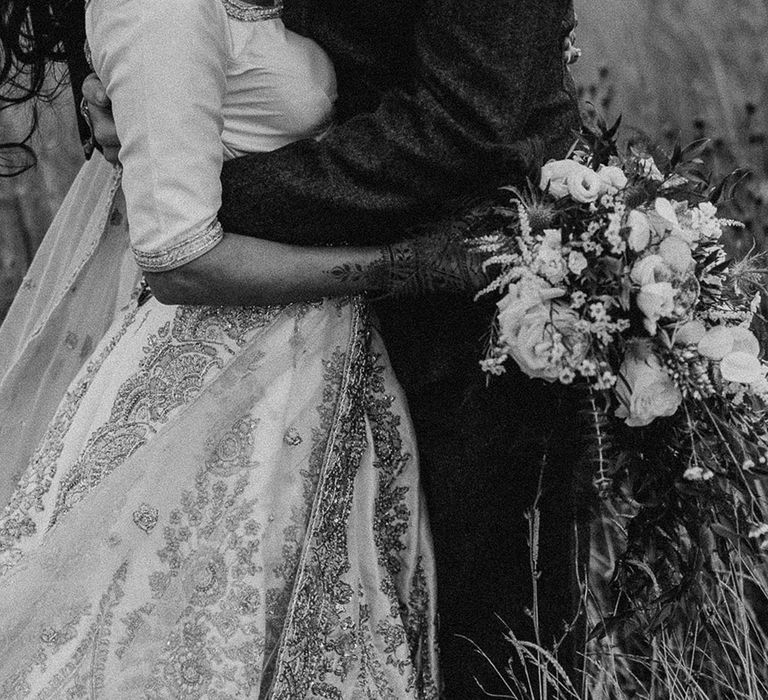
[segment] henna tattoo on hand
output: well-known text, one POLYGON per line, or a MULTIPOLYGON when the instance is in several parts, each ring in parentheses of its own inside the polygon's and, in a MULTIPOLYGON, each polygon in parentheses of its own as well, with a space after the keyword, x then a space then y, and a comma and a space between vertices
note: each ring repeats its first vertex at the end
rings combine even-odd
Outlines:
POLYGON ((464 293, 480 289, 487 281, 482 269, 482 261, 473 250, 468 247, 464 238, 453 231, 446 232, 434 232, 407 240, 390 246, 391 256, 389 293, 396 295, 416 295, 434 292, 453 292, 464 293))
POLYGON ((386 247, 381 249, 377 259, 365 265, 357 263, 342 263, 325 272, 339 282, 353 286, 360 286, 370 291, 381 292, 386 290, 389 278, 390 256, 386 247))
POLYGON ((483 257, 470 247, 458 228, 454 227, 446 231, 432 231, 382 248, 374 261, 365 265, 357 263, 341 263, 326 272, 340 283, 367 290, 377 296, 412 296, 436 292, 453 292, 464 293, 477 291, 485 286, 489 280, 482 267, 483 257))

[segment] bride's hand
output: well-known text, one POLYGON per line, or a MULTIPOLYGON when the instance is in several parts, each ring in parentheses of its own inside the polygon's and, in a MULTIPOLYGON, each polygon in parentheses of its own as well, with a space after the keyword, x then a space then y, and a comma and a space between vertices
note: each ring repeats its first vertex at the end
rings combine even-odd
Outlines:
POLYGON ((563 40, 563 56, 565 64, 569 66, 577 62, 582 54, 582 50, 575 46, 576 41, 575 32, 571 31, 569 35, 563 40))
POLYGON ((563 41, 563 59, 566 65, 569 66, 577 62, 582 54, 582 50, 576 46, 576 36, 575 31, 578 26, 578 18, 575 12, 572 11, 572 15, 569 23, 572 28, 563 41))
POLYGON ((83 95, 90 118, 90 123, 96 147, 102 152, 106 160, 114 165, 120 164, 118 158, 120 146, 111 109, 111 103, 98 76, 94 73, 90 73, 85 79, 82 88, 83 95))

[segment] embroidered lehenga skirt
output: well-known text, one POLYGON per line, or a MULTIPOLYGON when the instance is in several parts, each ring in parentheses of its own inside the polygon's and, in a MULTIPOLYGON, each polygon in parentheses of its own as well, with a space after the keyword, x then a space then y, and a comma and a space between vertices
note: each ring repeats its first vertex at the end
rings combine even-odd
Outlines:
MULTIPOLYGON (((433 556, 419 486, 416 448, 407 409, 365 305, 357 298, 271 308, 172 307, 134 297, 121 308, 69 385, 22 474, 17 476, 0 527, 0 697, 193 698, 437 698, 433 556)), ((28 332, 11 363, 23 368, 30 351, 41 362, 35 339, 64 332, 43 328, 28 332)), ((103 238, 94 241, 66 285, 77 290, 78 279, 99 262, 103 238)), ((91 227, 123 226, 113 188, 102 200, 109 211, 91 227)), ((24 396, 25 385, 11 367, 0 387, 24 396)), ((47 316, 60 319, 63 293, 47 316)))

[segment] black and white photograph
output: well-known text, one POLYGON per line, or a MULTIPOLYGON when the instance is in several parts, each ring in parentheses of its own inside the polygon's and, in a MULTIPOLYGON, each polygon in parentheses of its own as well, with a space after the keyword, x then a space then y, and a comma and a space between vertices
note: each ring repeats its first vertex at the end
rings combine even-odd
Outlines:
POLYGON ((0 0, 0 700, 185 700, 766 700, 768 693, 768 4, 765 0, 277 0, 0 0))

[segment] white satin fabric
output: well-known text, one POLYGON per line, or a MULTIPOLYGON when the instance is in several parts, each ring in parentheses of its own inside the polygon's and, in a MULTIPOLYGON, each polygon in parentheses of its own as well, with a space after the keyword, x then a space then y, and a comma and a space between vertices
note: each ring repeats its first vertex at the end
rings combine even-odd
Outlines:
MULTIPOLYGON (((200 171, 183 159, 157 164, 138 131, 128 148, 125 175, 134 170, 133 194, 123 199, 118 175, 98 156, 84 166, 55 220, 0 333, 0 494, 7 505, 0 520, 0 698, 319 698, 422 699, 438 697, 433 557, 420 491, 416 447, 407 408, 364 304, 355 299, 271 308, 167 307, 152 299, 139 306, 134 290, 139 273, 130 250, 129 235, 151 252, 167 251, 206 221, 208 207, 216 208, 218 177, 211 165, 223 149, 219 134, 205 129, 204 157, 186 150, 200 171), (189 210, 172 201, 180 191, 189 193, 189 210), (135 235, 134 222, 148 226, 135 235)), ((183 7, 204 6, 205 30, 176 14, 173 28, 224 36, 228 68, 243 60, 222 98, 224 148, 232 152, 267 149, 323 129, 332 102, 290 96, 306 79, 328 97, 332 86, 316 74, 318 63, 299 67, 319 50, 286 33, 279 21, 242 24, 222 15, 217 2, 193 0, 183 7), (244 119, 248 105, 269 104, 273 118, 244 119), (290 59, 282 83, 280 54, 288 46, 304 47, 290 59), (277 89, 271 98, 261 94, 265 80, 277 89)), ((128 25, 146 20, 139 5, 181 6, 181 0, 115 0, 116 26, 96 17, 100 0, 92 0, 89 28, 103 25, 137 38, 128 25)), ((104 67, 110 63, 109 49, 91 41, 104 67)), ((115 108, 130 99, 114 86, 115 108)), ((184 59, 209 60, 180 46, 184 59)), ((172 157, 166 121, 161 138, 172 157)), ((188 123, 176 114, 175 129, 188 123)))

